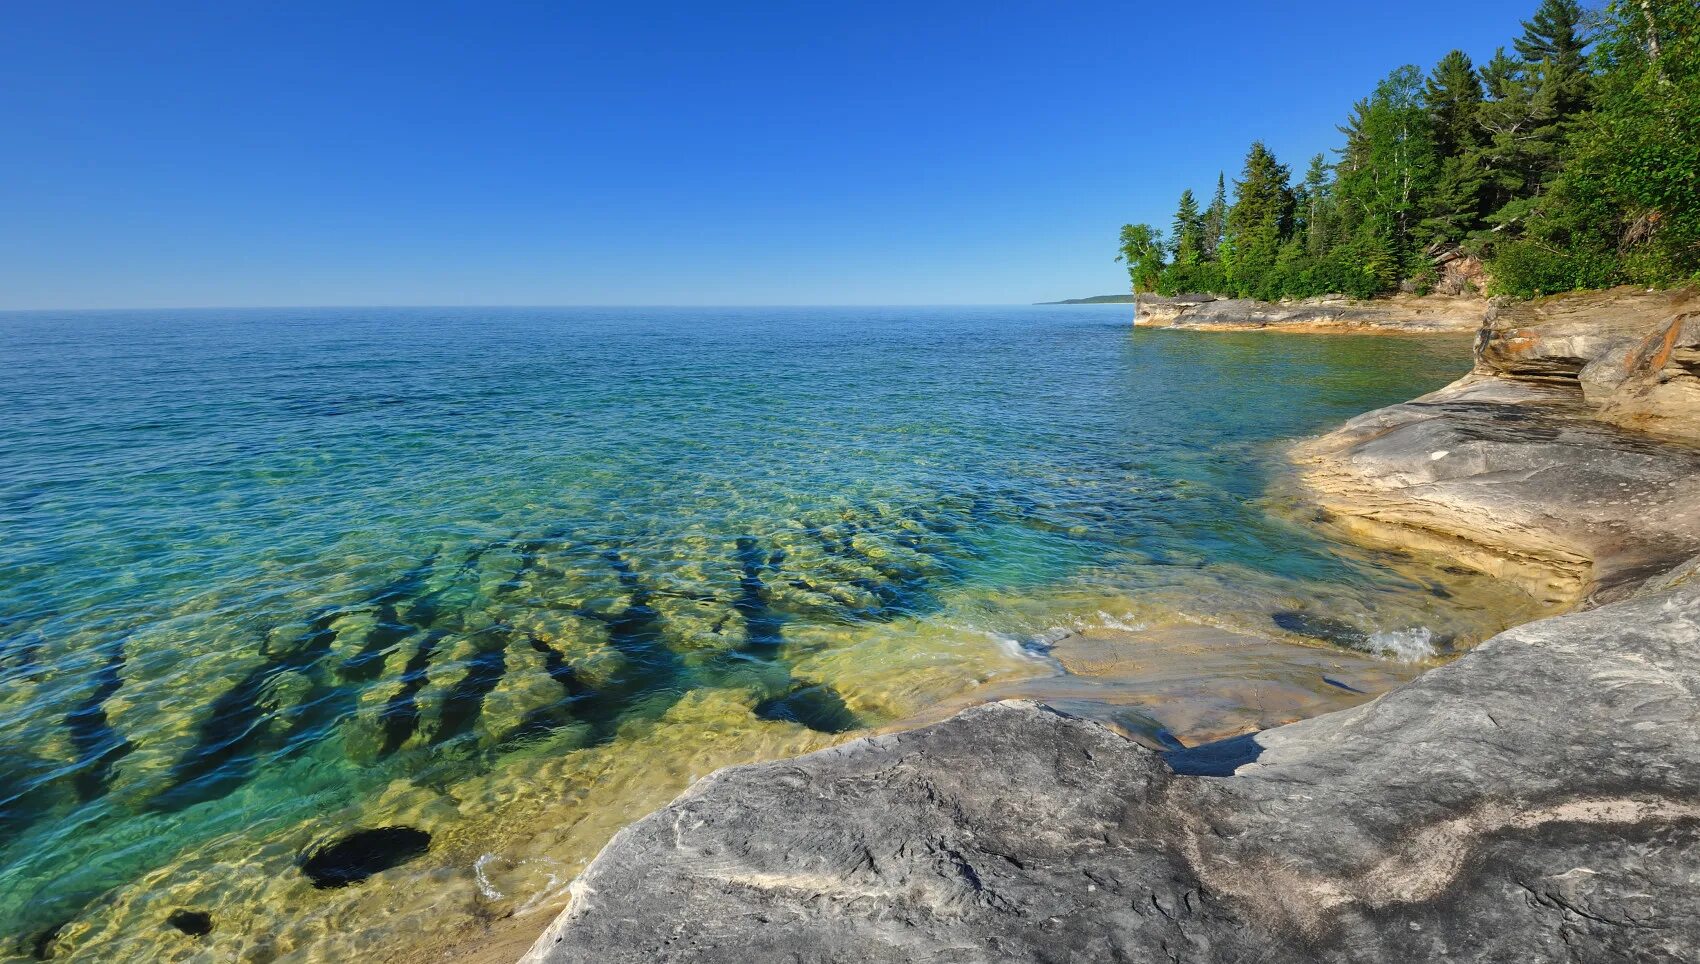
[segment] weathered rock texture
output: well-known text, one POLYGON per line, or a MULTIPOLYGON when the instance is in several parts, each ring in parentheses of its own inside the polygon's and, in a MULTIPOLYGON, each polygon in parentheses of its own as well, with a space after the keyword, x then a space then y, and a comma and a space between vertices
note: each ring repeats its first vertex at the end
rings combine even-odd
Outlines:
POLYGON ((729 769, 700 782, 670 806, 622 832, 580 878, 571 904, 528 955, 530 961, 1440 961, 1690 961, 1700 938, 1700 585, 1693 581, 1623 602, 1518 628, 1373 703, 1211 747, 1160 756, 1099 727, 1029 703, 991 704, 921 731, 860 740, 797 760, 729 769))
POLYGON ((1641 430, 1700 442, 1700 290, 1649 291, 1616 289, 1604 292, 1560 296, 1491 308, 1477 341, 1478 373, 1578 387, 1599 418, 1641 430))
POLYGON ((1271 329, 1339 331, 1465 332, 1478 330, 1489 307, 1486 301, 1473 297, 1425 296, 1403 295, 1365 301, 1329 298, 1273 303, 1242 299, 1219 299, 1206 295, 1185 295, 1172 298, 1150 295, 1141 297, 1134 322, 1137 326, 1229 331, 1271 329))
POLYGON ((1700 439, 1700 318, 1685 309, 1699 300, 1692 292, 1615 292, 1570 296, 1496 309, 1478 339, 1475 373, 1418 400, 1366 414, 1299 450, 1305 486, 1336 523, 1362 537, 1405 547, 1440 549, 1479 569, 1523 581, 1556 608, 1586 596, 1600 601, 1700 550, 1700 447, 1665 441, 1623 427, 1655 427, 1669 437, 1700 439))

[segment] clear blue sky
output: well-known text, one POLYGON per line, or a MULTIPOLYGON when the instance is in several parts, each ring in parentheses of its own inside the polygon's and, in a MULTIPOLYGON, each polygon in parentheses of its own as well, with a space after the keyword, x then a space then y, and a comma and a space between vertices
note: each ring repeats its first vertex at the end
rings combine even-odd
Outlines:
POLYGON ((384 304, 734 304, 1019 303, 1124 290, 1112 244, 1123 221, 1167 221, 1183 186, 1206 194, 1219 167, 1234 173, 1250 140, 1261 137, 1294 168, 1338 139, 1333 127, 1377 79, 1402 62, 1429 66, 1454 45, 1482 59, 1511 37, 1536 0, 1430 0, 1392 15, 1366 3, 1137 2, 387 3, 221 0, 205 3, 9 3, 0 40, 0 307, 384 304))

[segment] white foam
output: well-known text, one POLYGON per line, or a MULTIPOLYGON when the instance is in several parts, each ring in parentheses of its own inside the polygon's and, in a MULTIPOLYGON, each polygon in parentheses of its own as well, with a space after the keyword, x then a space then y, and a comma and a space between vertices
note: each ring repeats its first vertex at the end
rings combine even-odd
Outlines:
POLYGON ((1434 657, 1437 652, 1433 644, 1434 633, 1429 628, 1420 626, 1401 630, 1386 630, 1373 633, 1368 636, 1369 644, 1385 655, 1403 662, 1415 662, 1434 657))
POLYGON ((1133 633, 1142 632, 1148 628, 1147 624, 1136 622, 1130 622, 1104 611, 1099 611, 1098 615, 1101 625, 1106 628, 1133 633))
POLYGON ((490 862, 500 859, 495 853, 485 853, 476 859, 474 863, 474 869, 476 884, 481 895, 490 900, 500 900, 504 898, 504 894, 494 887, 486 872, 486 868, 490 862))

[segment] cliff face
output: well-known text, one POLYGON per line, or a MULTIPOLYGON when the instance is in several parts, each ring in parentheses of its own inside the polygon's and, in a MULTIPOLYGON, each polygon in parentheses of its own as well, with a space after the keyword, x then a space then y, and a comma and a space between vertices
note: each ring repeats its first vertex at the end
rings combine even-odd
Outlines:
POLYGON ((1403 295, 1363 302, 1335 297, 1276 303, 1239 299, 1220 299, 1206 295, 1186 295, 1170 298, 1148 295, 1140 297, 1135 326, 1229 331, 1256 330, 1267 328, 1322 331, 1400 331, 1417 333, 1475 331, 1489 308, 1487 301, 1472 297, 1431 295, 1427 296, 1403 295))
POLYGON ((1625 430, 1628 410, 1672 437, 1693 434, 1694 320, 1681 300, 1655 305, 1651 296, 1608 318, 1609 301, 1574 315, 1561 302, 1500 310, 1482 335, 1476 372, 1439 393, 1366 415, 1301 449, 1304 480, 1337 523, 1374 538, 1446 550, 1467 563, 1521 578, 1557 606, 1585 597, 1595 608, 1538 621, 1498 635, 1459 659, 1365 705, 1193 749, 1157 754, 1092 723, 1028 702, 995 703, 914 732, 864 739, 799 759, 720 771, 616 838, 574 884, 572 902, 526 956, 528 961, 1324 961, 1690 961, 1700 940, 1700 559, 1700 500, 1700 447, 1625 430))
POLYGON ((1555 607, 1585 597, 1608 599, 1624 586, 1700 550, 1700 450, 1679 440, 1700 440, 1700 357, 1695 292, 1618 292, 1589 293, 1494 309, 1479 336, 1474 373, 1428 396, 1362 416, 1299 450, 1304 483, 1337 525, 1372 541, 1442 550, 1475 567, 1524 582, 1555 607), (1629 428, 1654 430, 1677 441, 1668 443, 1629 428))
POLYGON ((1477 342, 1477 373, 1577 388, 1594 415, 1606 421, 1656 434, 1700 442, 1700 290, 1659 291, 1617 290, 1555 297, 1490 309, 1477 342))

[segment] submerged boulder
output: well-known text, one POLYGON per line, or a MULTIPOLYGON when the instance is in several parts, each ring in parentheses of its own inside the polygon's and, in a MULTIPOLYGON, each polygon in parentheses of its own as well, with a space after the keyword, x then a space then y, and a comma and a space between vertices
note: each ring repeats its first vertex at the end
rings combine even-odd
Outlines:
POLYGON ((393 826, 356 831, 310 851, 299 860, 299 869, 318 889, 339 888, 363 881, 375 874, 404 864, 427 853, 431 838, 429 833, 415 828, 393 826))

